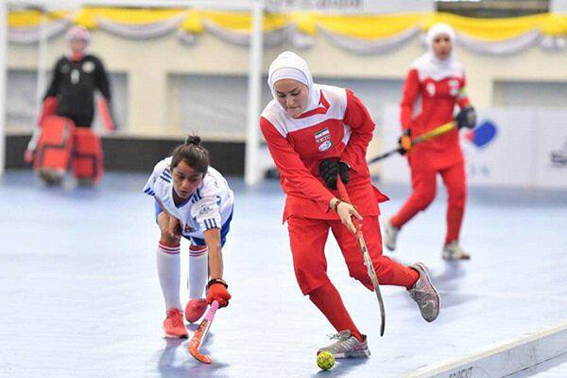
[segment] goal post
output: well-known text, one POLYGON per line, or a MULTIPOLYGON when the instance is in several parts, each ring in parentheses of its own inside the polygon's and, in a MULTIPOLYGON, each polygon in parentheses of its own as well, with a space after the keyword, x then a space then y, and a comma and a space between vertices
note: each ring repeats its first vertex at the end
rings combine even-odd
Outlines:
POLYGON ((6 122, 6 81, 7 69, 6 69, 8 33, 8 11, 6 2, 0 0, 0 177, 5 172, 5 152, 6 138, 5 134, 6 122))

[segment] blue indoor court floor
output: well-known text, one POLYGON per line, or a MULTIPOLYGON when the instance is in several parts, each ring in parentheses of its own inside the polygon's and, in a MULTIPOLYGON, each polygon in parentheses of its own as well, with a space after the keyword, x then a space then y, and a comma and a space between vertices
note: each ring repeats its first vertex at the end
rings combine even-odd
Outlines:
MULTIPOLYGON (((28 171, 8 171, 0 181, 0 377, 82 378, 101 377, 240 377, 400 377, 426 365, 452 360, 519 337, 564 323, 567 319, 567 192, 542 192, 502 189, 470 189, 461 242, 472 258, 469 262, 445 263, 440 256, 445 226, 445 193, 441 188, 434 204, 405 227, 399 237, 398 250, 390 256, 404 263, 425 261, 442 296, 441 316, 431 324, 425 322, 404 288, 383 287, 388 321, 384 338, 379 336, 380 317, 375 295, 350 278, 335 242, 328 243, 329 274, 361 331, 367 334, 372 355, 368 360, 341 361, 329 372, 320 372, 315 362, 315 351, 330 342, 326 336, 334 331, 314 306, 300 292, 293 273, 286 228, 280 223, 284 197, 277 181, 267 181, 254 188, 246 188, 241 179, 228 179, 236 194, 234 219, 224 254, 226 280, 233 298, 228 307, 218 311, 204 350, 213 358, 213 365, 201 365, 188 354, 184 340, 164 340, 161 325, 165 311, 156 270, 155 254, 159 233, 153 217, 153 200, 141 191, 149 174, 107 173, 100 188, 75 188, 70 182, 61 188, 46 188, 28 171)), ((561 357, 517 374, 513 377, 567 377, 567 358, 561 357)), ((386 216, 398 209, 410 190, 404 186, 379 186, 392 199, 381 207, 386 216)), ((187 271, 187 244, 182 245, 183 271, 187 271)))

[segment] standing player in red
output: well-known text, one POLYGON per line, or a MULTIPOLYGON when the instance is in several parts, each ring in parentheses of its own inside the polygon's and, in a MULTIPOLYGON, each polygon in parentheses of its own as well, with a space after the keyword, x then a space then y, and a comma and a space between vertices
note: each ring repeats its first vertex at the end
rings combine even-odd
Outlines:
POLYGON ((459 105, 460 111, 456 117, 458 128, 466 127, 473 128, 476 123, 476 114, 467 96, 465 74, 463 66, 455 60, 452 53, 455 36, 453 29, 449 25, 440 23, 433 26, 427 34, 428 52, 414 62, 405 81, 401 111, 401 121, 403 132, 399 144, 405 149, 411 171, 412 193, 399 211, 385 223, 385 245, 391 251, 395 250, 397 236, 401 228, 420 211, 425 210, 434 199, 436 192, 436 175, 440 174, 448 192, 447 229, 442 255, 444 260, 463 260, 471 257, 459 246, 459 237, 466 200, 466 181, 464 160, 459 141, 458 129, 454 129, 447 133, 411 147, 411 139, 453 120, 454 105, 459 105))
POLYGON ((281 184, 286 196, 284 219, 287 223, 296 278, 301 289, 327 318, 338 333, 336 342, 319 350, 332 352, 336 358, 365 357, 370 354, 366 338, 355 325, 344 305, 338 292, 327 275, 327 265, 324 250, 329 231, 333 233, 346 261, 350 275, 372 291, 373 286, 367 272, 358 242, 354 235, 355 229, 351 217, 361 219, 362 228, 379 282, 384 285, 395 285, 407 288, 419 307, 422 315, 428 321, 434 321, 438 314, 440 297, 429 279, 427 268, 421 262, 409 267, 403 266, 382 255, 382 243, 378 221, 379 211, 378 203, 388 199, 372 185, 365 155, 375 125, 364 105, 351 91, 341 88, 314 84, 308 66, 304 60, 292 52, 284 52, 273 61, 269 69, 268 83, 274 98, 261 113, 260 126, 281 177, 281 184), (353 203, 342 202, 337 196, 337 174, 340 174, 353 203))

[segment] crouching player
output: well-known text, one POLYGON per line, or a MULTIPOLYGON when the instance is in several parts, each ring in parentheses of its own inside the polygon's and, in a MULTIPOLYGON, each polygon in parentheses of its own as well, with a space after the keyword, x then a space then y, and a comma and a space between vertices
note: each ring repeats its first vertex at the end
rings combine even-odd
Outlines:
POLYGON ((161 232, 157 255, 157 268, 166 307, 166 318, 163 323, 166 337, 175 337, 186 338, 188 333, 183 320, 183 313, 180 301, 180 241, 182 236, 191 242, 189 250, 189 273, 188 282, 190 299, 185 308, 185 318, 190 322, 195 322, 204 314, 207 305, 217 300, 221 308, 227 306, 231 296, 227 290, 228 286, 223 279, 223 265, 221 249, 225 243, 233 213, 233 193, 224 177, 217 170, 209 166, 209 152, 200 144, 201 140, 198 136, 189 136, 184 143, 176 147, 171 156, 157 163, 144 189, 145 193, 155 198, 156 220, 161 232), (202 297, 206 286, 206 299, 202 297))

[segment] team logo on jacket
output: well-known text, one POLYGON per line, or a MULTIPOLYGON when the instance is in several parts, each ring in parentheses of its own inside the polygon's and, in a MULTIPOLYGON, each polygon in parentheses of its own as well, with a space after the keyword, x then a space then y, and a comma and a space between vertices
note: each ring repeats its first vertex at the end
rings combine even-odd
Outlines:
POLYGON ((329 140, 324 142, 318 146, 319 151, 323 152, 329 149, 333 146, 333 142, 329 140))
POLYGON ((315 140, 318 145, 318 149, 322 152, 327 150, 333 146, 333 142, 331 140, 331 136, 330 132, 328 128, 324 128, 324 129, 319 131, 315 133, 315 140))
POLYGON ((187 225, 185 225, 184 229, 184 233, 190 233, 194 231, 194 230, 191 226, 187 225))
POLYGON ((324 128, 324 129, 319 131, 315 133, 315 139, 317 144, 320 144, 331 139, 331 135, 329 130, 328 128, 324 128))
POLYGON ((79 70, 75 69, 74 68, 71 72, 70 79, 71 79, 71 83, 75 85, 79 83, 80 79, 80 74, 79 70))
POLYGON ((88 61, 84 63, 82 67, 84 72, 88 73, 92 73, 95 69, 95 65, 94 62, 90 61, 88 61))

